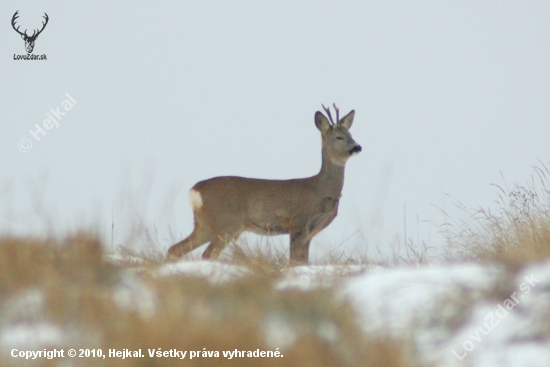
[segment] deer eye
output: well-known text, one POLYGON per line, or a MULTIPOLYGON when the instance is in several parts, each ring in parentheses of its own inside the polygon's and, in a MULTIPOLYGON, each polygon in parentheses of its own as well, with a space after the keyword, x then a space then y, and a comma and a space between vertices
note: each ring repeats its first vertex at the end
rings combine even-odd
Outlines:
POLYGON ((344 138, 340 136, 337 136, 336 139, 339 140, 344 140, 344 138))

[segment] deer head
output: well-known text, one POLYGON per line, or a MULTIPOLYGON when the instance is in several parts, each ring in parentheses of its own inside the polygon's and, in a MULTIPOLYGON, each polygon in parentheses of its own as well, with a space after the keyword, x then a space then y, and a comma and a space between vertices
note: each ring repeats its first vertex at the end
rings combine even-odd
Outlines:
POLYGON ((44 29, 48 22, 49 18, 45 12, 45 22, 41 23, 43 24, 42 29, 38 30, 34 30, 32 35, 30 37, 27 33, 27 29, 23 32, 19 32, 19 25, 16 29, 16 19, 19 18, 18 11, 16 11, 12 18, 12 26, 16 32, 20 34, 22 38, 25 42, 25 46, 27 53, 31 54, 34 48, 35 41, 38 36, 44 29))
POLYGON ((353 110, 340 120, 339 109, 333 104, 336 115, 336 121, 333 120, 330 109, 323 106, 328 118, 328 120, 319 110, 315 115, 315 124, 322 134, 323 148, 323 155, 333 163, 342 167, 350 157, 359 153, 362 151, 362 147, 353 140, 349 131, 352 125, 355 113, 353 110))

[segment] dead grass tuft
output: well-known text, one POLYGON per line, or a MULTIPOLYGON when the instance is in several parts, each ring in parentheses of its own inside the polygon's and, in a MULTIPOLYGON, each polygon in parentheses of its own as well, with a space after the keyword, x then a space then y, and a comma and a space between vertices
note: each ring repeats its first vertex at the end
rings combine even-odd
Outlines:
POLYGON ((223 260, 236 264, 243 265, 252 270, 253 274, 264 277, 275 278, 281 275, 282 271, 290 266, 288 259, 288 252, 278 251, 275 246, 257 244, 256 246, 252 246, 246 241, 241 241, 237 244, 233 242, 229 245, 223 260))
POLYGON ((487 209, 479 209, 472 212, 459 203, 458 206, 468 214, 468 218, 463 221, 448 225, 445 233, 447 237, 449 248, 448 257, 453 260, 478 260, 503 263, 515 269, 524 264, 540 261, 550 258, 550 170, 542 163, 542 168, 534 167, 535 172, 530 182, 523 186, 516 184, 511 188, 495 185, 499 191, 498 208, 495 212, 487 209))

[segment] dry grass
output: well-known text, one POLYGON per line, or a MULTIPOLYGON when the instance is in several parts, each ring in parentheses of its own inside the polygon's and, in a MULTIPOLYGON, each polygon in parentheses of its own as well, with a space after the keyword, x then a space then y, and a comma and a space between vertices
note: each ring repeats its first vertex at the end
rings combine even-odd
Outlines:
MULTIPOLYGON (((273 284, 275 277, 268 276, 279 266, 276 260, 247 258, 253 270, 252 275, 220 285, 214 285, 205 280, 184 276, 157 278, 133 270, 134 263, 114 263, 105 260, 102 244, 92 236, 78 235, 60 241, 7 238, 0 239, 0 272, 1 342, 13 327, 24 325, 31 327, 46 323, 60 329, 62 338, 32 346, 18 345, 11 348, 39 350, 45 348, 101 348, 106 355, 109 349, 141 349, 146 357, 125 359, 113 358, 100 359, 92 358, 27 361, 10 357, 7 347, 1 344, 0 365, 60 365, 71 361, 78 366, 308 366, 412 366, 408 343, 380 337, 367 336, 360 330, 348 305, 334 298, 330 290, 276 290, 273 284), (185 359, 149 357, 147 349, 189 351, 218 351, 221 357, 185 359), (283 358, 224 358, 221 351, 253 351, 257 349, 271 351, 277 348, 283 354, 283 358), (41 295, 33 300, 24 298, 31 293, 41 295)), ((152 259, 148 266, 154 266, 155 254, 152 259)))
POLYGON ((289 267, 288 255, 288 251, 280 251, 274 246, 266 245, 259 243, 252 247, 246 240, 238 243, 230 243, 223 255, 223 260, 233 263, 245 266, 252 270, 253 274, 269 278, 275 278, 281 275, 284 270, 289 267))
POLYGON ((525 185, 515 185, 511 188, 495 185, 499 191, 498 208, 495 212, 487 209, 480 209, 473 211, 468 210, 461 204, 457 205, 468 214, 468 218, 463 221, 449 224, 445 232, 448 240, 449 250, 448 257, 453 260, 479 260, 503 263, 509 266, 516 268, 524 264, 543 260, 550 257, 550 172, 545 165, 541 164, 542 168, 534 167, 535 172, 530 182, 525 185))

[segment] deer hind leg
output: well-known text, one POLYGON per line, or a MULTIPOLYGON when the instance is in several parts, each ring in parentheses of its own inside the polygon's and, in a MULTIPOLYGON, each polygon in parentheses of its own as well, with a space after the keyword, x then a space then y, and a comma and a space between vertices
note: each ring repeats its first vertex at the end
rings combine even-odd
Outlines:
POLYGON ((307 264, 309 257, 309 249, 311 238, 305 231, 297 231, 290 234, 290 252, 289 259, 291 264, 307 264))
POLYGON ((208 228, 201 226, 196 220, 194 230, 188 237, 170 247, 168 251, 167 258, 169 260, 176 260, 204 244, 210 241, 212 237, 212 231, 208 228))
POLYGON ((203 259, 217 259, 222 252, 230 241, 238 239, 242 231, 236 232, 238 233, 227 234, 223 236, 219 235, 214 235, 206 249, 203 253, 202 256, 203 259))

